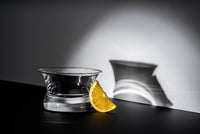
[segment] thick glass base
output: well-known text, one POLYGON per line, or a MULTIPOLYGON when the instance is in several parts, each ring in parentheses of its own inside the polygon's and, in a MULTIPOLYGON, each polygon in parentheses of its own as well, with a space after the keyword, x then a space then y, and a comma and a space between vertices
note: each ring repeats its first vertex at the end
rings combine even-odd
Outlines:
POLYGON ((61 96, 52 95, 47 93, 44 98, 44 100, 43 104, 45 109, 50 111, 61 112, 85 112, 93 110, 93 109, 90 103, 88 95, 81 95, 73 94, 60 97, 61 96))

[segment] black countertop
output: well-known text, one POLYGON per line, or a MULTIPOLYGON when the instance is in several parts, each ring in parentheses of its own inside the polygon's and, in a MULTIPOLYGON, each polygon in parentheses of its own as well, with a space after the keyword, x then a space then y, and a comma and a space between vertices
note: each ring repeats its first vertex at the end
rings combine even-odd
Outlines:
POLYGON ((177 133, 200 134, 200 114, 196 113, 189 112, 145 105, 141 104, 124 101, 117 100, 113 99, 113 102, 118 106, 115 110, 108 113, 100 113, 95 111, 91 112, 77 113, 64 113, 52 112, 44 110, 43 105, 43 97, 45 93, 45 87, 30 85, 19 83, 4 81, 0 81, 1 87, 1 122, 2 132, 11 133, 44 133, 57 133, 55 134, 63 133, 67 134, 74 133, 114 133, 112 134, 121 133, 125 133, 138 134, 142 133, 167 134, 177 133))

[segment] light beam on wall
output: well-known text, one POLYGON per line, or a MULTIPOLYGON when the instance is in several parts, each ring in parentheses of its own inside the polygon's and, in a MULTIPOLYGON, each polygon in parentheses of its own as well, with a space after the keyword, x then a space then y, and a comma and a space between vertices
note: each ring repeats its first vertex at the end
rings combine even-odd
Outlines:
POLYGON ((86 35, 80 43, 80 47, 75 52, 72 56, 71 60, 66 63, 67 66, 76 66, 91 67, 101 69, 103 72, 98 78, 109 97, 112 96, 112 92, 114 87, 114 77, 111 66, 108 59, 114 59, 136 61, 152 63, 159 65, 155 72, 167 96, 174 103, 173 108, 192 111, 200 112, 200 108, 198 102, 200 102, 200 93, 199 89, 200 85, 199 79, 200 75, 200 61, 199 59, 200 55, 198 42, 194 35, 194 33, 187 24, 187 21, 183 22, 181 17, 169 11, 163 11, 160 9, 148 7, 126 6, 122 6, 112 10, 86 35))

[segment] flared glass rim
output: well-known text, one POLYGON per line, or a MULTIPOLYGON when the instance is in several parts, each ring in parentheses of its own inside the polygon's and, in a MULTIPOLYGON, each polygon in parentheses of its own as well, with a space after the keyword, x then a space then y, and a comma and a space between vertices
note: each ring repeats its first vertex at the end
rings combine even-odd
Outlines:
POLYGON ((44 67, 46 68, 41 68, 37 70, 41 73, 51 74, 66 75, 96 75, 102 72, 101 70, 92 68, 78 67, 44 67))

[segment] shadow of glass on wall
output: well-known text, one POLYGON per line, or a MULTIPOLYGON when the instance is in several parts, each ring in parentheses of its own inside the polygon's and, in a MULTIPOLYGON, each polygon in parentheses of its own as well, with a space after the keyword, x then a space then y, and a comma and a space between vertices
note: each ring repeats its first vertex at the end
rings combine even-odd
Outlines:
POLYGON ((156 106, 169 107, 173 105, 169 99, 167 97, 159 82, 157 78, 153 73, 157 66, 158 65, 139 62, 126 61, 120 60, 110 60, 110 62, 112 66, 115 78, 115 87, 113 92, 113 96, 115 99, 119 99, 129 101, 152 105, 156 106))

